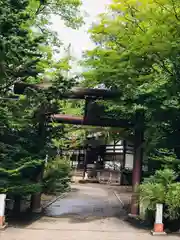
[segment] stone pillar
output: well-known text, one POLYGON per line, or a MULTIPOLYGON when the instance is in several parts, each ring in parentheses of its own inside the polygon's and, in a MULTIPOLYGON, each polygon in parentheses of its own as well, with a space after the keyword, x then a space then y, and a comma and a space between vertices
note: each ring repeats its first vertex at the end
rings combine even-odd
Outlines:
POLYGON ((5 208, 6 194, 0 194, 0 229, 4 228, 6 226, 5 221, 5 208))

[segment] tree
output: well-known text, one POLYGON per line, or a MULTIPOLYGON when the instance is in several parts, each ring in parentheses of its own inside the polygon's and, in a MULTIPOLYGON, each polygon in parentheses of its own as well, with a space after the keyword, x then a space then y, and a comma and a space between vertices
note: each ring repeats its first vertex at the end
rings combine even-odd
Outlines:
POLYGON ((59 105, 58 98, 67 88, 71 87, 74 81, 63 78, 61 72, 62 68, 69 63, 65 61, 60 62, 53 59, 53 46, 57 45, 53 43, 54 35, 49 31, 37 31, 33 28, 37 23, 39 27, 45 28, 49 16, 54 12, 62 13, 62 18, 69 24, 76 19, 79 19, 76 14, 80 5, 80 1, 51 1, 19 0, 15 1, 9 0, 7 1, 0 1, 0 9, 1 13, 0 20, 0 47, 1 51, 0 64, 0 110, 1 114, 0 121, 0 146, 1 150, 0 159, 0 192, 4 192, 14 197, 18 204, 16 205, 19 209, 19 201, 21 196, 30 194, 41 191, 42 187, 41 175, 43 171, 45 155, 52 146, 52 138, 58 134, 62 135, 62 131, 56 132, 51 126, 47 126, 48 117, 47 113, 51 112, 53 113, 61 110, 59 105), (17 82, 25 81, 30 82, 42 82, 42 78, 45 72, 53 69, 54 73, 51 88, 42 92, 28 89, 24 97, 21 96, 19 100, 11 93, 10 88, 17 82), (51 44, 51 47, 46 47, 47 43, 51 44), (72 15, 68 17, 71 12, 72 15))
POLYGON ((179 90, 179 41, 180 37, 178 29, 179 27, 180 2, 175 0, 139 1, 132 0, 123 1, 115 0, 110 5, 108 13, 100 15, 100 22, 92 27, 90 31, 92 39, 97 45, 95 49, 86 53, 86 57, 84 64, 88 70, 84 72, 85 84, 90 85, 105 84, 106 87, 119 89, 121 93, 119 97, 119 101, 109 107, 114 110, 115 116, 122 116, 130 119, 134 119, 134 114, 138 109, 142 110, 145 114, 146 139, 148 144, 148 152, 155 148, 165 148, 174 149, 179 159, 179 133, 178 129, 180 113, 179 90))

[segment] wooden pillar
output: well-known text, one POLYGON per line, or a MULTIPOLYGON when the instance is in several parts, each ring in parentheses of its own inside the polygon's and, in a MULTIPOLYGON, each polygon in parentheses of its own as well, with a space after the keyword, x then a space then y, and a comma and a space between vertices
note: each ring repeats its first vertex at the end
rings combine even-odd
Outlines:
MULTIPOLYGON (((42 211, 41 200, 41 192, 38 192, 31 195, 31 205, 30 207, 32 212, 35 213, 40 213, 42 211)), ((39 182, 42 182, 43 172, 44 170, 44 166, 43 166, 40 173, 39 174, 36 180, 37 184, 39 182)))
POLYGON ((143 123, 139 118, 138 118, 139 121, 136 128, 135 129, 135 134, 134 153, 134 158, 133 167, 132 182, 132 186, 133 190, 131 202, 131 215, 134 216, 138 215, 139 213, 138 199, 138 195, 135 193, 136 187, 137 186, 139 185, 141 181, 142 171, 143 153, 144 132, 143 123), (142 122, 142 126, 141 124, 142 122))
POLYGON ((92 103, 92 99, 87 97, 85 99, 84 112, 84 116, 83 116, 85 120, 87 118, 89 105, 92 103))
MULTIPOLYGON (((87 97, 85 99, 84 113, 84 117, 83 115, 84 122, 87 118, 88 114, 88 110, 89 106, 92 101, 92 99, 87 97)), ((85 151, 84 157, 84 161, 83 174, 83 179, 85 178, 85 174, 87 170, 87 164, 88 146, 86 146, 84 151, 85 151)), ((87 136, 86 134, 86 138, 87 140, 87 136)))
POLYGON ((41 202, 41 193, 34 193, 36 194, 32 194, 31 199, 31 211, 34 213, 40 213, 42 211, 41 202))
MULTIPOLYGON (((39 148, 40 152, 45 146, 46 140, 46 125, 47 121, 46 120, 46 116, 44 114, 40 113, 39 124, 38 131, 39 139, 40 139, 39 144, 39 148)), ((40 213, 42 211, 41 202, 41 192, 38 192, 31 195, 31 205, 30 207, 32 212, 36 213, 40 213)), ((41 167, 40 171, 36 179, 36 182, 39 183, 39 182, 42 183, 43 176, 45 165, 45 163, 43 163, 41 167)), ((44 108, 42 108, 42 112, 44 113, 45 112, 44 108)))
POLYGON ((84 156, 84 160, 83 173, 83 180, 85 178, 85 174, 87 170, 87 149, 83 150, 85 151, 84 156))
POLYGON ((123 156, 121 168, 120 184, 120 185, 124 185, 124 178, 123 171, 125 167, 126 155, 126 144, 127 146, 126 140, 123 140, 123 156))

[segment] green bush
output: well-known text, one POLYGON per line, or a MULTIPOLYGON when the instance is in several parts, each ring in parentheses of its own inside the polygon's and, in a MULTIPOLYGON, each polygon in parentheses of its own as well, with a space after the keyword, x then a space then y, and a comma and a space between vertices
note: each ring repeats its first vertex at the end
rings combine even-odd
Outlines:
POLYGON ((164 217, 172 220, 178 218, 180 214, 180 183, 175 182, 177 175, 173 170, 169 169, 163 169, 165 170, 160 170, 156 171, 154 175, 144 180, 144 181, 137 189, 137 190, 139 194, 139 200, 142 205, 146 207, 147 211, 154 211, 155 214, 156 203, 162 203, 164 206, 164 217))
POLYGON ((172 183, 171 185, 170 183, 168 190, 166 194, 165 202, 166 206, 168 206, 167 210, 167 214, 170 218, 171 219, 176 219, 180 217, 180 183, 172 183))
POLYGON ((53 159, 46 165, 43 180, 44 184, 43 185, 44 187, 43 192, 49 194, 63 192, 67 190, 69 186, 71 178, 70 173, 70 165, 69 160, 70 159, 57 157, 53 159))
POLYGON ((26 158, 22 158, 19 160, 20 162, 13 165, 12 169, 11 169, 0 167, 0 193, 6 193, 12 196, 18 196, 16 195, 22 196, 26 196, 37 192, 41 192, 42 188, 42 184, 36 182, 36 179, 42 170, 43 162, 41 159, 34 159, 30 157, 26 158))

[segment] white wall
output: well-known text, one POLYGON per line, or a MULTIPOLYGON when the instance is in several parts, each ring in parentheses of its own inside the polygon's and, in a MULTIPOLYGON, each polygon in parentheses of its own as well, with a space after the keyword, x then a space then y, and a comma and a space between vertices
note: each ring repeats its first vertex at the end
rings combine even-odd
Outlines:
POLYGON ((131 170, 133 169, 133 154, 126 154, 125 168, 127 168, 131 170))

